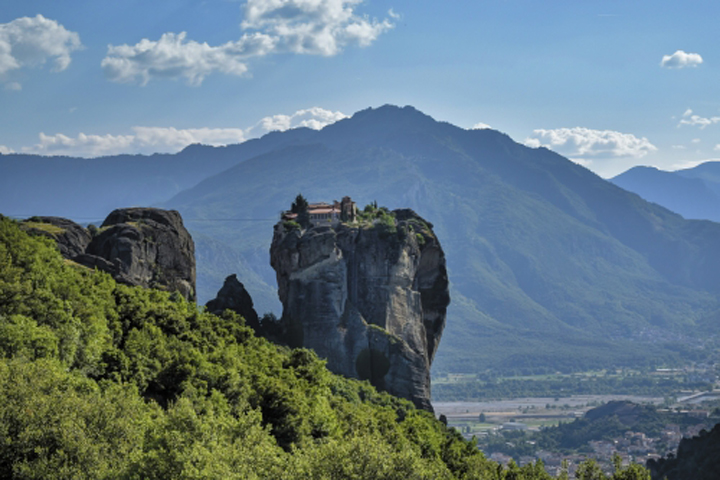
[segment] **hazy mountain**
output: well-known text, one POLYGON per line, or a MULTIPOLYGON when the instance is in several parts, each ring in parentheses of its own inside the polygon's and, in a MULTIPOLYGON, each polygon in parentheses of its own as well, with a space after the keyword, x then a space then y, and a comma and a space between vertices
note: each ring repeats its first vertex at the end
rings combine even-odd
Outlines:
MULTIPOLYGON (((616 186, 549 150, 528 148, 494 130, 465 130, 433 119, 412 108, 384 107, 357 112, 353 117, 299 136, 293 131, 277 134, 277 138, 296 136, 284 146, 251 158, 182 192, 164 205, 182 212, 192 232, 206 236, 237 253, 245 268, 251 268, 258 276, 244 281, 250 292, 267 292, 276 284, 267 259, 273 224, 299 191, 313 201, 330 201, 349 194, 362 206, 375 200, 389 208, 410 207, 432 222, 447 254, 453 300, 435 365, 438 370, 469 371, 487 368, 581 368, 655 361, 688 355, 689 347, 679 340, 707 330, 715 322, 720 276, 720 225, 709 222, 689 221, 616 186)), ((199 295, 218 288, 226 271, 216 274, 216 286, 199 286, 199 295)), ((260 311, 278 307, 261 299, 255 303, 260 311)))
POLYGON ((221 147, 192 145, 177 154, 123 155, 88 159, 56 156, 52 157, 20 154, 0 155, 0 211, 11 216, 49 215, 71 218, 77 221, 88 220, 101 220, 115 208, 134 206, 148 206, 165 200, 205 178, 218 173, 246 159, 299 140, 313 131, 302 128, 282 135, 274 133, 236 145, 221 147))
POLYGON ((611 179, 613 183, 625 189, 636 193, 646 200, 659 204, 690 219, 706 219, 720 222, 720 162, 709 162, 691 169, 681 170, 673 172, 661 171, 654 167, 637 166, 611 179))

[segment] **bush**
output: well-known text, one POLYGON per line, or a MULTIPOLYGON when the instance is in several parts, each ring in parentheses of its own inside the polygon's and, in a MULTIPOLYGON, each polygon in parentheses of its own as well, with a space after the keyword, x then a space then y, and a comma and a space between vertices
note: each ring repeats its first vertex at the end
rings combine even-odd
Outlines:
POLYGON ((287 221, 283 222, 283 226, 285 230, 301 229, 301 225, 297 222, 290 220, 291 221, 287 221))

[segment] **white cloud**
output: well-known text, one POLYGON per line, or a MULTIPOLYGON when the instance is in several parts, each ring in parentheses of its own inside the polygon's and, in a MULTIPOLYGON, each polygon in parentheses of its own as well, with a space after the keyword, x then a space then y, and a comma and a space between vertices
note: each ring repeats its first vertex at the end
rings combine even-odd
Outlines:
POLYGON ((692 143, 696 144, 701 142, 701 139, 697 138, 691 140, 692 143))
MULTIPOLYGON (((276 130, 286 130, 290 128, 303 127, 318 129, 347 117, 343 112, 329 110, 318 107, 307 108, 288 115, 275 115, 266 117, 248 129, 232 128, 209 128, 179 129, 171 127, 152 127, 136 126, 131 129, 132 133, 121 135, 106 134, 102 135, 81 133, 74 137, 58 133, 54 135, 39 134, 39 143, 33 146, 22 148, 22 152, 45 155, 64 155, 86 157, 94 157, 127 153, 131 154, 174 153, 191 144, 197 143, 216 146, 240 143, 253 136, 276 130), (261 130, 256 134, 255 129, 261 130)), ((0 146, 0 152, 5 154, 4 147, 0 146)), ((7 153, 13 152, 7 148, 7 153)))
POLYGON ((660 64, 662 67, 669 68, 677 68, 696 67, 704 62, 700 54, 694 53, 687 53, 682 50, 678 50, 671 55, 664 55, 660 64))
POLYGON ((480 122, 472 126, 472 129, 491 129, 492 127, 486 123, 480 122))
POLYGON ((291 115, 283 115, 283 114, 264 117, 256 126, 261 128, 267 132, 276 130, 283 131, 292 128, 303 127, 307 127, 318 130, 329 124, 334 123, 348 117, 344 113, 337 111, 335 112, 318 107, 313 107, 308 109, 300 110, 291 115))
MULTIPOLYGON (((200 85, 206 76, 215 72, 241 76, 248 71, 247 59, 277 53, 312 54, 330 56, 338 54, 348 45, 368 46, 381 34, 394 26, 389 19, 379 20, 356 14, 354 9, 362 0, 248 0, 244 7, 245 15, 241 28, 247 32, 237 41, 215 46, 186 39, 186 33, 165 33, 157 42, 145 39, 134 45, 109 46, 107 55, 101 63, 107 79, 119 82, 137 82, 143 85, 155 78, 184 78, 190 85, 200 85)), ((391 10, 388 14, 392 18, 397 18, 391 10)))
MULTIPOLYGON (((66 29, 56 21, 38 15, 34 17, 23 17, 4 24, 0 24, 0 80, 10 72, 17 69, 44 65, 48 60, 52 60, 54 64, 52 70, 58 72, 66 69, 71 64, 71 52, 82 48, 79 35, 66 29)), ((9 88, 17 90, 16 85, 9 88)))
POLYGON ((577 161, 591 157, 605 158, 622 157, 640 158, 658 149, 646 137, 639 138, 633 135, 609 130, 596 130, 580 127, 547 130, 543 129, 534 130, 533 135, 525 140, 526 145, 535 148, 543 146, 558 152, 577 161))
POLYGON ((92 157, 125 153, 141 153, 176 152, 190 144, 199 143, 210 145, 224 145, 234 143, 239 143, 245 140, 244 132, 240 129, 230 128, 214 129, 210 128, 188 129, 178 129, 171 127, 132 127, 133 134, 123 135, 97 135, 80 133, 77 137, 69 137, 62 134, 48 135, 40 133, 40 142, 32 147, 24 147, 23 152, 47 155, 66 155, 86 157, 92 157))
POLYGON ((671 148, 675 150, 684 150, 687 148, 683 145, 672 145, 671 148))
POLYGON ((109 46, 107 56, 102 60, 101 65, 107 78, 113 81, 129 83, 137 81, 143 86, 152 78, 185 78, 190 85, 200 85, 206 76, 216 71, 227 74, 240 76, 246 73, 248 68, 245 62, 247 58, 266 54, 274 48, 275 40, 263 34, 244 35, 240 40, 216 47, 186 39, 186 32, 180 34, 166 33, 157 41, 144 40, 133 46, 125 45, 109 46))
POLYGON ((10 82, 5 85, 5 90, 12 91, 18 91, 22 90, 22 85, 18 82, 10 82))
POLYGON ((714 148, 715 151, 720 151, 720 144, 716 144, 714 148))
POLYGON ((361 46, 367 46, 385 31, 394 26, 388 19, 380 21, 355 14, 354 9, 362 0, 248 0, 245 9, 245 18, 241 25, 245 29, 256 29, 269 34, 278 39, 278 50, 304 54, 317 54, 329 56, 339 53, 346 45, 355 43, 361 46))
POLYGON ((703 129, 710 125, 720 122, 720 117, 712 117, 706 118, 692 113, 692 110, 688 109, 683 115, 683 118, 679 121, 678 127, 682 125, 699 126, 700 129, 703 129))
POLYGON ((8 147, 4 146, 5 145, 0 145, 0 154, 4 154, 5 155, 9 154, 14 153, 14 151, 8 147))

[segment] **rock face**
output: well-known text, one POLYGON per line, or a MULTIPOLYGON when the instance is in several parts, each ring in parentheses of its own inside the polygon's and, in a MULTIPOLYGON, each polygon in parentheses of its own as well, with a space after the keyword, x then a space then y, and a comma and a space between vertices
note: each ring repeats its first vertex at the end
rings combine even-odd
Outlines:
POLYGON ((237 278, 236 274, 232 274, 226 278, 223 286, 219 291, 215 299, 209 301, 206 305, 207 310, 214 314, 221 314, 224 310, 229 309, 244 317, 247 325, 258 331, 260 327, 259 319, 257 313, 254 308, 252 299, 242 283, 237 278))
POLYGON ((412 401, 419 407, 430 410, 430 367, 444 327, 449 296, 444 253, 429 224, 411 210, 396 210, 391 214, 353 224, 342 223, 335 227, 319 226, 301 230, 281 222, 275 226, 271 252, 271 264, 276 272, 283 313, 280 323, 282 340, 291 346, 311 348, 328 361, 328 369, 345 376, 369 380, 377 388, 412 401))
POLYGON ((196 270, 194 252, 194 243, 189 233, 185 228, 179 212, 148 208, 115 209, 104 221, 99 232, 93 239, 86 250, 86 254, 104 259, 114 264, 114 271, 110 272, 117 280, 127 284, 177 291, 190 301, 195 301, 195 288, 196 270))
POLYGON ((23 226, 25 230, 32 234, 45 236, 55 240, 62 255, 66 258, 72 258, 83 253, 92 239, 91 235, 88 230, 72 221, 61 217, 42 216, 40 217, 33 217, 24 222, 23 226))
POLYGON ((150 208, 128 208, 114 210, 106 219, 94 236, 86 229, 70 220, 54 217, 34 217, 25 222, 26 229, 55 239, 63 256, 80 264, 108 272, 118 281, 129 285, 149 287, 178 292, 190 301, 195 301, 195 284, 196 272, 193 240, 183 225, 179 212, 150 208))

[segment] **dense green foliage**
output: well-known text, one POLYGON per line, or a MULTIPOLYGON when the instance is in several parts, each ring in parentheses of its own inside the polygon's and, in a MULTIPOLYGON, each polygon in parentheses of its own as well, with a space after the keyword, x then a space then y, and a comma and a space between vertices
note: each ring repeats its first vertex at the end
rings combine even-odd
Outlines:
POLYGON ((282 349, 254 336, 239 317, 229 312, 219 317, 201 311, 178 295, 116 284, 108 275, 88 270, 63 260, 47 239, 29 237, 11 220, 0 218, 0 478, 45 479, 85 478, 168 479, 455 479, 550 479, 540 464, 506 469, 486 460, 476 446, 423 411, 416 410, 410 403, 376 391, 368 384, 331 375, 312 351, 282 349))

